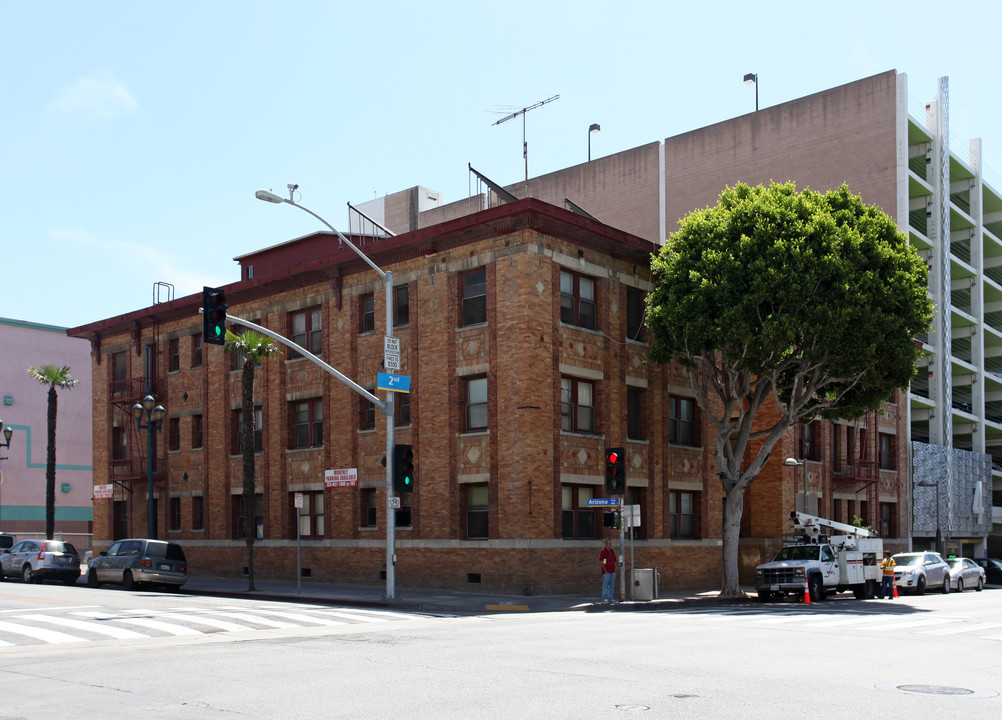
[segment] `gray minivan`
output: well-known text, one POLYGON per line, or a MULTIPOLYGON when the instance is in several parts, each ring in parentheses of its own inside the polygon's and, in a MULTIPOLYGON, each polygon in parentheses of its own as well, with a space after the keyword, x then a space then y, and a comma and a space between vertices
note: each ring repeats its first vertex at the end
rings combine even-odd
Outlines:
POLYGON ((112 544, 110 548, 91 560, 86 581, 90 587, 99 587, 104 582, 121 584, 127 591, 139 584, 168 585, 179 587, 185 583, 187 578, 187 562, 182 546, 172 542, 150 539, 122 539, 112 544))

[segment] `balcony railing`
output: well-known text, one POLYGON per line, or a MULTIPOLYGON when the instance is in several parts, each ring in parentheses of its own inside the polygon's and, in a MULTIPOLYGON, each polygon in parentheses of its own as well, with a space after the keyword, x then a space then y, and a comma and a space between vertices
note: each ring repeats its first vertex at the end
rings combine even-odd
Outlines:
MULTIPOLYGON (((123 481, 145 480, 148 469, 148 463, 146 459, 142 458, 128 458, 112 460, 110 464, 110 478, 114 480, 123 481)), ((163 471, 163 464, 161 458, 154 458, 154 480, 161 479, 163 471)))
POLYGON ((157 378, 147 377, 137 377, 123 380, 114 380, 109 383, 109 397, 112 402, 121 402, 141 399, 148 394, 157 395, 159 390, 159 383, 157 378))

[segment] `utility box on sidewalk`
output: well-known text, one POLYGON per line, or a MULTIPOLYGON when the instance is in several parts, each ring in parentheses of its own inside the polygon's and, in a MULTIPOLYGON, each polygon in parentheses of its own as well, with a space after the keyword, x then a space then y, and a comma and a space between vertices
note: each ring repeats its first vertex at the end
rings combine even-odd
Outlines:
POLYGON ((659 575, 657 568, 637 568, 633 570, 633 600, 642 601, 651 601, 658 598, 659 575))

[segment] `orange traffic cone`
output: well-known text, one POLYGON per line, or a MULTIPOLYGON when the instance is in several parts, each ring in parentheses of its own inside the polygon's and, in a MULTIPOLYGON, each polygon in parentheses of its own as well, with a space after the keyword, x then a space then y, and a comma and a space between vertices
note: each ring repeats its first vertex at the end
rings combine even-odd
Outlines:
POLYGON ((805 579, 803 599, 803 604, 812 604, 812 601, 810 593, 809 585, 806 579, 805 579))
POLYGON ((894 599, 899 597, 898 589, 896 583, 892 583, 893 589, 893 595, 894 599))

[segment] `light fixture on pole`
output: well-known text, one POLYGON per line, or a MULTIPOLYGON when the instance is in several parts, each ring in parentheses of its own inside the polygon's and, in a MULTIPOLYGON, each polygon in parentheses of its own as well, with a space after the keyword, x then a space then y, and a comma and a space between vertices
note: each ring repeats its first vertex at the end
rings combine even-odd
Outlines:
POLYGON ((163 418, 166 412, 164 407, 158 404, 152 395, 147 394, 140 403, 136 403, 132 409, 139 431, 147 430, 148 436, 148 462, 147 466, 148 494, 147 498, 148 524, 147 532, 150 539, 157 539, 154 503, 154 467, 155 453, 154 432, 162 429, 163 418), (143 422, 144 416, 146 420, 145 426, 143 422))
POLYGON ((601 130, 600 125, 596 123, 590 124, 588 135, 588 161, 591 162, 591 136, 592 134, 601 130))
POLYGON ((758 78, 757 73, 749 73, 744 75, 744 84, 751 84, 755 85, 755 107, 756 113, 759 109, 758 86, 758 78))
MULTIPOLYGON (((391 508, 399 508, 399 499, 394 496, 393 481, 393 463, 388 460, 394 456, 395 436, 394 425, 394 393, 387 390, 386 399, 382 410, 386 416, 386 474, 385 478, 386 498, 386 600, 396 600, 395 585, 395 515, 391 513, 391 508)), ((284 198, 268 190, 256 190, 255 197, 260 200, 276 204, 286 203, 303 210, 321 222, 370 267, 384 279, 385 295, 386 340, 393 340, 393 295, 392 272, 382 270, 356 246, 325 219, 308 208, 296 202, 293 198, 298 185, 288 184, 289 198, 284 198)))
POLYGON ((806 470, 805 463, 794 458, 791 457, 784 460, 783 465, 789 467, 803 467, 803 510, 797 509, 802 512, 807 513, 806 480, 806 470))
MULTIPOLYGON (((0 444, 0 448, 9 448, 13 432, 13 428, 9 426, 5 426, 2 420, 0 420, 0 432, 1 430, 5 441, 0 444)), ((2 489, 2 481, 3 479, 2 470, 0 470, 0 489, 2 489)), ((7 457, 0 456, 0 461, 8 459, 7 457)), ((0 502, 0 513, 2 513, 2 502, 0 502)))

